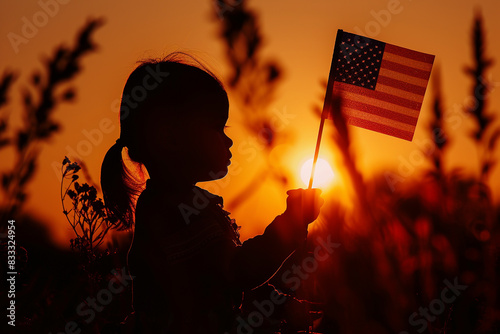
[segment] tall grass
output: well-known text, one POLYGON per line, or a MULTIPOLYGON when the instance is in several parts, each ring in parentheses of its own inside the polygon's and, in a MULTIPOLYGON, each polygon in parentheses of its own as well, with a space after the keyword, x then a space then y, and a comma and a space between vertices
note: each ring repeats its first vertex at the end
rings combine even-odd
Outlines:
MULTIPOLYGON (((8 128, 7 123, 8 115, 3 114, 0 120, 0 149, 4 150, 9 147, 13 148, 15 153, 15 162, 5 170, 1 171, 0 204, 0 209, 2 213, 2 222, 0 226, 4 228, 8 219, 13 219, 21 210, 23 204, 28 196, 26 187, 32 179, 36 172, 37 162, 43 143, 47 141, 62 128, 53 115, 61 104, 74 101, 76 92, 71 83, 80 71, 82 67, 81 63, 84 56, 94 50, 96 46, 92 39, 92 34, 102 24, 102 20, 96 19, 88 22, 78 34, 75 45, 71 47, 62 45, 57 48, 51 57, 45 57, 43 71, 35 70, 30 76, 29 86, 21 88, 22 101, 20 106, 14 108, 22 113, 22 126, 17 129, 8 128)), ((18 73, 6 70, 0 83, 0 108, 5 112, 8 100, 9 91, 13 88, 13 83, 18 73)))
POLYGON ((262 148, 265 164, 230 201, 227 205, 230 210, 234 209, 244 202, 264 184, 263 180, 268 179, 284 186, 288 185, 289 173, 288 168, 277 159, 271 159, 270 154, 273 148, 287 140, 289 135, 285 130, 276 126, 276 118, 271 107, 283 75, 283 70, 277 62, 268 57, 262 55, 264 41, 257 14, 247 6, 247 1, 241 0, 216 0, 214 8, 214 20, 219 26, 219 36, 224 46, 227 61, 230 69, 230 73, 227 79, 229 92, 236 104, 232 109, 239 109, 243 118, 243 125, 251 137, 256 138, 256 144, 262 148))

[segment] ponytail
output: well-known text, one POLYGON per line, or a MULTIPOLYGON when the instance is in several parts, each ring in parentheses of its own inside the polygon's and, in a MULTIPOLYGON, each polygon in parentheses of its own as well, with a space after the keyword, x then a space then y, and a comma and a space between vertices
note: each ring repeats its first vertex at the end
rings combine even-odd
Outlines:
POLYGON ((144 176, 141 168, 139 174, 139 179, 127 167, 122 157, 123 144, 120 138, 108 151, 105 156, 101 168, 101 184, 105 206, 108 214, 110 218, 109 223, 113 225, 117 230, 127 230, 133 228, 136 200, 144 188, 145 183, 144 176))

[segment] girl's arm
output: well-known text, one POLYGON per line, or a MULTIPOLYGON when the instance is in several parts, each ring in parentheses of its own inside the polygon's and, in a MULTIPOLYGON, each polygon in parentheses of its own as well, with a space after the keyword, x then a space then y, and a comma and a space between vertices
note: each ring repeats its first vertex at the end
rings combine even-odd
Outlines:
POLYGON ((242 290, 248 290, 263 284, 273 276, 283 263, 298 247, 304 243, 307 235, 307 228, 308 224, 315 220, 319 214, 319 209, 324 201, 319 197, 320 191, 316 189, 307 190, 300 189, 288 191, 287 210, 281 215, 276 217, 274 221, 268 225, 263 234, 250 239, 244 242, 242 246, 237 248, 231 262, 231 272, 233 276, 234 283, 241 287, 242 290))

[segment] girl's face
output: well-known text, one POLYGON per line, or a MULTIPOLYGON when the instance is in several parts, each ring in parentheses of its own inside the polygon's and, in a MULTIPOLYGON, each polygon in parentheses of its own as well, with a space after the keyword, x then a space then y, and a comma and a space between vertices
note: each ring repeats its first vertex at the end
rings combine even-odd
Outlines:
POLYGON ((225 134, 225 130, 227 119, 227 112, 217 115, 217 117, 212 117, 204 116, 195 118, 192 122, 190 131, 191 135, 187 143, 186 159, 191 167, 196 182, 215 180, 224 177, 227 173, 232 155, 230 151, 233 141, 225 134))
POLYGON ((192 183, 219 179, 226 176, 232 155, 230 151, 233 142, 224 132, 228 116, 228 105, 227 98, 200 96, 195 103, 190 103, 190 108, 197 108, 196 113, 189 112, 187 117, 181 117, 175 121, 155 119, 150 121, 148 126, 150 133, 145 135, 151 138, 154 145, 146 145, 153 150, 149 154, 151 158, 151 168, 161 171, 164 177, 174 182, 182 181, 192 183))

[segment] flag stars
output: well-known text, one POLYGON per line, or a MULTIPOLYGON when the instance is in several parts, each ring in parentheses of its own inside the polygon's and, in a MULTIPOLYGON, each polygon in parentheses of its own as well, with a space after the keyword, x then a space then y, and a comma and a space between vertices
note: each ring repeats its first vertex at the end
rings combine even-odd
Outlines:
POLYGON ((379 68, 383 54, 383 44, 377 41, 347 33, 344 33, 343 37, 339 42, 340 48, 340 52, 334 67, 338 81, 372 90, 377 80, 378 72, 374 68, 379 68))

